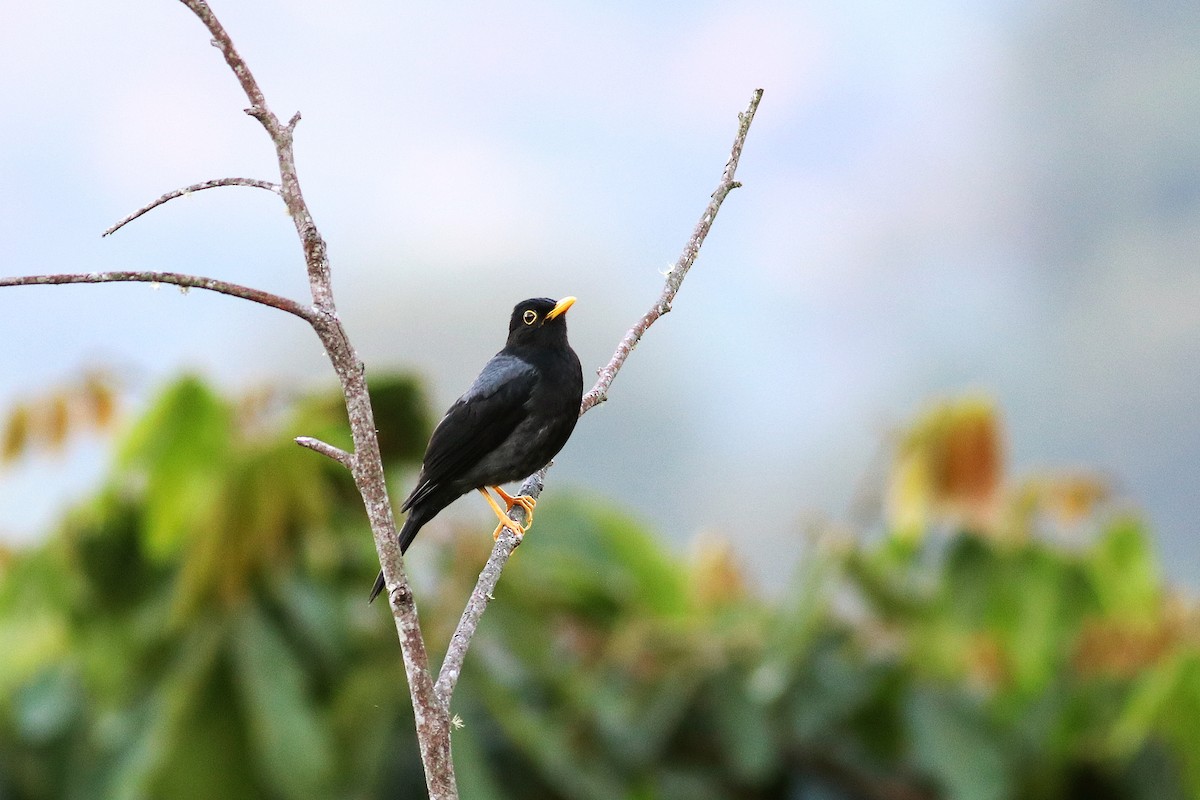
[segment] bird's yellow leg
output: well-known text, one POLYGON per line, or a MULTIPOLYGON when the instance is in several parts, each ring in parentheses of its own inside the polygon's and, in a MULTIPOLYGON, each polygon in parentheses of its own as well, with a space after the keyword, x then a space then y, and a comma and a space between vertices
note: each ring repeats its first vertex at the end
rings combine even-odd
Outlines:
POLYGON ((535 506, 537 502, 534 498, 527 495, 515 496, 510 495, 497 485, 491 488, 501 497, 510 511, 514 505, 520 506, 525 512, 526 516, 526 523, 524 527, 526 531, 532 525, 535 506))
POLYGON ((520 524, 508 517, 505 511, 501 508, 484 488, 477 489, 485 498, 501 522, 494 531, 493 538, 497 539, 502 528, 507 527, 519 538, 523 537, 525 530, 520 524))

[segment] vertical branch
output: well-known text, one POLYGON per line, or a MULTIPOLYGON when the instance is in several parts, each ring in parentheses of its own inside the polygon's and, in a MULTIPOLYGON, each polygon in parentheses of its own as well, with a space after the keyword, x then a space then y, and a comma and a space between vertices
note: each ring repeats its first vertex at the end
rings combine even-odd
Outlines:
POLYGON ((181 0, 205 25, 250 102, 247 112, 261 123, 275 146, 281 181, 281 193, 302 244, 316 316, 313 325, 338 376, 344 396, 355 449, 349 458, 352 475, 362 497, 387 586, 406 670, 429 793, 432 799, 458 798, 450 750, 450 725, 447 707, 436 698, 414 597, 404 570, 392 508, 388 494, 365 375, 365 367, 352 346, 335 308, 326 243, 316 226, 301 192, 293 151, 293 132, 301 117, 298 112, 284 125, 269 108, 264 94, 224 28, 205 0, 181 0))
POLYGON ((435 692, 414 595, 404 569, 392 507, 389 497, 365 375, 365 366, 358 358, 336 316, 320 318, 314 325, 342 385, 354 446, 350 459, 350 471, 363 500, 389 592, 389 600, 400 643, 412 704, 424 771, 431 800, 450 800, 458 797, 451 752, 450 732, 451 728, 448 707, 439 701, 435 692))

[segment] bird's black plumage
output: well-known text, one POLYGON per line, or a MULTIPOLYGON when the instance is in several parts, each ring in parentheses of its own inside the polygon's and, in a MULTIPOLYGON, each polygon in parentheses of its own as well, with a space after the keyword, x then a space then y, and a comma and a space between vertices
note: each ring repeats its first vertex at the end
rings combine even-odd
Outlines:
MULTIPOLYGON (((415 487, 400 509, 409 513, 398 535, 401 552, 405 552, 420 528, 454 500, 473 489, 492 487, 524 478, 548 463, 564 446, 577 423, 583 390, 581 362, 568 343, 565 313, 575 299, 534 298, 517 304, 510 319, 507 345, 488 362, 468 390, 451 406, 432 434, 415 487)), ((372 601, 385 585, 381 572, 370 595, 372 601)))

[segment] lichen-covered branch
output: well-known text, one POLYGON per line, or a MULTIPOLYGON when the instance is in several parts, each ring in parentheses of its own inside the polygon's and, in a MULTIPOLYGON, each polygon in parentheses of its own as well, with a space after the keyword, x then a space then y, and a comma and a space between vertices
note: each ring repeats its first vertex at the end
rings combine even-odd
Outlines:
POLYGON ((394 517, 388 494, 363 364, 355 351, 338 316, 334 302, 327 248, 301 192, 293 150, 293 134, 301 116, 297 111, 285 125, 273 114, 259 85, 224 28, 205 0, 181 0, 204 24, 252 105, 246 111, 263 125, 275 146, 282 196, 302 244, 314 308, 313 326, 342 385, 354 446, 347 464, 362 497, 389 592, 390 604, 399 638, 415 716, 420 750, 431 800, 458 798, 450 747, 450 721, 447 709, 435 696, 414 598, 403 567, 394 517))
POLYGON ((290 299, 260 290, 212 278, 171 272, 145 271, 112 271, 100 272, 37 275, 0 278, 0 287, 38 285, 53 285, 79 283, 141 282, 153 284, 171 284, 185 289, 196 288, 220 293, 244 299, 274 308, 297 316, 312 324, 316 318, 313 309, 290 299))
POLYGON ((354 470, 354 455, 348 452, 314 437, 301 436, 294 439, 297 444, 326 456, 339 463, 350 470, 354 470))
POLYGON ((189 192, 226 185, 248 185, 280 192, 303 244, 313 300, 312 307, 264 291, 206 277, 167 272, 125 271, 25 276, 0 279, 0 287, 25 285, 135 281, 204 289, 235 296, 291 313, 309 322, 321 340, 343 387, 355 448, 350 454, 314 440, 301 443, 348 466, 362 495, 388 585, 394 588, 393 610, 414 702, 422 706, 416 717, 427 722, 428 730, 419 731, 427 768, 441 777, 430 777, 431 797, 454 797, 452 764, 449 755, 449 718, 435 697, 416 613, 403 569, 365 378, 365 368, 350 343, 334 306, 326 248, 300 191, 292 149, 292 134, 301 117, 297 112, 283 125, 271 111, 252 73, 238 53, 229 36, 205 0, 181 0, 203 22, 253 105, 248 112, 262 123, 274 143, 281 174, 281 184, 242 178, 218 179, 166 193, 112 228, 110 232, 154 207, 189 192), (451 788, 435 791, 434 780, 451 788))
POLYGON ((281 195, 281 187, 277 184, 256 179, 242 178, 224 178, 202 182, 168 192, 128 215, 103 232, 102 237, 107 237, 129 223, 157 207, 173 199, 190 195, 196 192, 208 189, 226 186, 245 186, 264 189, 272 192, 281 195))
POLYGON ((131 281, 210 290, 242 298, 291 313, 310 323, 322 342, 342 386, 354 444, 354 452, 346 452, 312 438, 299 443, 338 461, 349 469, 362 497, 387 584, 417 724, 417 732, 431 800, 456 800, 457 794, 450 748, 450 719, 446 708, 435 695, 415 602, 404 572, 395 523, 388 495, 363 364, 350 342, 334 305, 327 249, 300 190, 293 152, 293 133, 301 117, 297 112, 283 125, 270 109, 260 87, 223 27, 205 0, 180 0, 202 21, 252 105, 246 111, 263 125, 274 145, 280 172, 280 184, 241 178, 219 179, 168 192, 109 229, 109 233, 159 205, 190 192, 227 185, 247 185, 279 192, 293 221, 302 244, 313 303, 311 307, 271 293, 210 278, 177 273, 145 271, 98 272, 0 278, 0 287, 10 286, 131 281))
POLYGON ((239 82, 251 105, 245 111, 263 125, 274 144, 280 171, 282 196, 298 233, 304 250, 314 304, 319 308, 332 312, 333 305, 330 269, 325 242, 318 231, 301 192, 295 164, 293 148, 293 134, 300 117, 299 111, 286 124, 282 123, 268 107, 265 96, 248 66, 238 52, 229 36, 205 0, 180 0, 204 23, 212 37, 212 44, 220 50, 226 62, 239 82))
MULTIPOLYGON (((620 341, 609 363, 600 370, 597 382, 582 398, 580 416, 607 398, 608 389, 627 358, 646 331, 659 317, 668 312, 685 276, 692 266, 726 196, 739 185, 734 178, 743 147, 763 92, 759 88, 753 94, 747 110, 739 115, 739 125, 730 156, 718 185, 677 262, 668 273, 663 291, 653 306, 630 329, 620 341)), ((480 620, 492 596, 504 566, 520 541, 507 527, 503 529, 479 578, 452 638, 435 686, 437 696, 447 708, 460 674, 465 656, 480 620)), ((543 488, 549 464, 524 481, 519 493, 538 498, 543 488)), ((523 521, 523 511, 515 505, 509 513, 514 520, 523 521)))

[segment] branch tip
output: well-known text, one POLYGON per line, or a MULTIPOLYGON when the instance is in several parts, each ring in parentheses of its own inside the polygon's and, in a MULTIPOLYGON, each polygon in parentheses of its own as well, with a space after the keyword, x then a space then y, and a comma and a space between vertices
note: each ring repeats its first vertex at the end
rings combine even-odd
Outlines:
POLYGON ((31 285, 53 285, 83 283, 145 282, 156 288, 161 284, 170 284, 185 288, 197 288, 237 297, 284 311, 300 318, 312 325, 316 325, 316 317, 311 309, 291 299, 260 290, 208 277, 169 272, 145 271, 114 271, 102 272, 55 274, 0 278, 0 287, 31 285))
POLYGON ((294 438, 296 444, 326 456, 352 470, 355 456, 349 452, 313 437, 301 436, 294 438))
POLYGON ((278 184, 257 179, 243 178, 221 178, 202 182, 168 192, 127 216, 102 233, 102 239, 114 233, 130 222, 159 206, 179 197, 188 196, 197 191, 226 186, 244 186, 265 189, 282 197, 282 187, 278 184))

